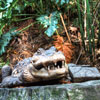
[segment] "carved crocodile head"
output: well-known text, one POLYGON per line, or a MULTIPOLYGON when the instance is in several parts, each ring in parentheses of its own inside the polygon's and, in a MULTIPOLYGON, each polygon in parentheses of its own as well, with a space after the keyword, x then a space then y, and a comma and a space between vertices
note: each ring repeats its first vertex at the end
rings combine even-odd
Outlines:
POLYGON ((51 48, 47 50, 41 49, 43 48, 38 49, 38 51, 33 55, 34 56, 29 58, 22 60, 24 61, 20 61, 17 65, 16 64, 13 70, 12 69, 12 73, 11 76, 4 78, 2 82, 2 85, 5 84, 4 86, 6 87, 7 86, 16 85, 14 86, 26 83, 31 83, 38 82, 42 81, 51 80, 57 79, 65 77, 68 71, 68 69, 66 65, 65 64, 65 57, 62 52, 58 51, 57 51, 55 47, 51 47, 51 48), (8 84, 9 83, 11 84, 8 84))
POLYGON ((26 81, 30 81, 28 82, 33 81, 31 82, 35 81, 34 82, 36 81, 49 80, 61 78, 66 76, 66 74, 68 71, 68 69, 66 65, 65 64, 65 57, 62 52, 58 51, 56 51, 55 47, 51 47, 49 50, 45 50, 41 48, 36 52, 32 58, 31 63, 26 67, 30 70, 24 70, 23 77, 23 79, 26 81), (29 72, 30 73, 32 74, 30 76, 29 72), (29 75, 29 78, 28 76, 29 75))

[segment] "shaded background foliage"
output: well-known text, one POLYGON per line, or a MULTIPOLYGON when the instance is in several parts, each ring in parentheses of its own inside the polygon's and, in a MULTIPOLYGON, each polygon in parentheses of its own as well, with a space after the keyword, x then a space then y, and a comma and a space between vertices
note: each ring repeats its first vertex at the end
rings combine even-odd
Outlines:
MULTIPOLYGON (((48 35, 46 36, 52 37, 50 36, 54 35, 55 31, 60 29, 62 26, 60 16, 61 13, 64 17, 64 13, 65 14, 67 18, 65 18, 65 22, 66 26, 68 26, 72 25, 78 27, 79 27, 81 35, 83 46, 85 51, 87 52, 91 55, 92 59, 95 53, 95 39, 97 39, 98 43, 97 45, 100 45, 100 5, 100 1, 98 0, 86 0, 86 7, 88 8, 85 8, 85 1, 83 0, 82 1, 78 0, 28 0, 0 0, 0 55, 1 55, 5 52, 5 48, 9 43, 11 39, 19 33, 20 33, 20 31, 16 32, 16 30, 12 32, 11 31, 7 32, 6 29, 10 30, 11 29, 13 28, 13 23, 16 23, 27 20, 28 19, 34 19, 35 21, 35 23, 40 23, 40 28, 44 29, 45 30, 44 33, 48 35), (87 32, 86 36, 84 35, 85 31, 84 29, 85 29, 84 25, 85 23, 84 18, 85 14, 84 12, 86 9, 86 32, 87 32), (98 29, 98 31, 95 35, 95 30, 98 29), (86 44, 86 40, 88 40, 88 45, 86 44), (14 35, 11 34, 14 33, 14 35), (71 25, 70 23, 71 21, 71 25)), ((29 26, 25 28, 23 29, 29 28, 29 26)))

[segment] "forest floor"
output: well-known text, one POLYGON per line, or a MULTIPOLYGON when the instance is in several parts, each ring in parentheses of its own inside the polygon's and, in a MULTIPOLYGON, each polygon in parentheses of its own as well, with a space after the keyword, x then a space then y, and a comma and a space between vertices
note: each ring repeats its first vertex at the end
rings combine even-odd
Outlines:
MULTIPOLYGON (((4 54, 5 58, 5 62, 8 58, 11 67, 12 67, 19 61, 25 58, 33 56, 34 52, 36 52, 38 48, 42 48, 47 49, 52 46, 54 45, 54 41, 53 37, 49 37, 45 34, 43 29, 40 29, 38 24, 34 24, 34 25, 20 33, 20 35, 19 35, 12 40, 7 48, 7 52, 4 54)), ((94 67, 98 67, 96 68, 100 69, 100 55, 98 53, 100 50, 96 48, 95 57, 93 61, 90 60, 90 57, 88 53, 84 51, 83 47, 82 46, 79 42, 75 42, 81 37, 78 36, 80 36, 78 31, 76 30, 72 30, 68 32, 70 32, 70 37, 72 41, 72 45, 74 46, 74 52, 71 59, 70 63, 80 64, 83 65, 83 64, 86 65, 90 65, 94 67)), ((20 22, 20 23, 13 25, 18 27, 18 30, 20 30, 27 26, 28 25, 34 22, 31 18, 30 20, 29 20, 22 22, 20 22)), ((64 31, 62 31, 60 35, 64 37, 65 40, 67 40, 67 39, 66 35, 64 31)))

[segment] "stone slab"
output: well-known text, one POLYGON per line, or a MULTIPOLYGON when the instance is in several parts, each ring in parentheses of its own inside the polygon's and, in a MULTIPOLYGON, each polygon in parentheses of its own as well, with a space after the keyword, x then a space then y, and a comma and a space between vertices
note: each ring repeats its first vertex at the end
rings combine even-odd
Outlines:
POLYGON ((93 80, 95 81, 91 81, 80 83, 69 84, 67 87, 67 92, 69 99, 67 100, 100 100, 100 82, 99 84, 100 80, 93 80))
POLYGON ((73 63, 69 63, 68 66, 69 67, 93 67, 89 65, 77 65, 73 63))
POLYGON ((69 73, 71 77, 73 82, 82 82, 90 80, 96 80, 100 79, 100 74, 97 68, 95 67, 88 67, 84 66, 86 67, 80 66, 76 66, 72 67, 69 67, 69 73))
POLYGON ((100 80, 94 80, 96 81, 91 81, 80 83, 65 84, 57 85, 41 86, 35 86, 23 88, 0 88, 0 100, 100 100, 100 80))

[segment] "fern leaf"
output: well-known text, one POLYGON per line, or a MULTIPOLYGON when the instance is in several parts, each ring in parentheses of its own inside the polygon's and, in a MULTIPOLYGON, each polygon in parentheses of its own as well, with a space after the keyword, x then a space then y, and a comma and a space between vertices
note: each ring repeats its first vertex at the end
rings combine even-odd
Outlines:
POLYGON ((0 40, 0 55, 2 55, 5 51, 6 46, 8 45, 10 41, 13 37, 14 36, 18 34, 20 32, 13 32, 17 29, 15 28, 12 29, 8 32, 4 34, 1 35, 0 40))

